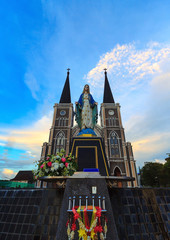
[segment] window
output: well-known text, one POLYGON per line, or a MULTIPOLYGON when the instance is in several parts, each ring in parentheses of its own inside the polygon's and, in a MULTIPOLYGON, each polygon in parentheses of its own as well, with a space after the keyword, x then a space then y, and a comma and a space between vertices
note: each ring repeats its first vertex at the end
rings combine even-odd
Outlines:
POLYGON ((119 139, 117 133, 113 131, 113 132, 110 133, 110 142, 109 140, 110 144, 110 150, 111 156, 115 157, 119 157, 120 156, 119 143, 119 139))
POLYGON ((62 151, 61 150, 61 149, 65 149, 65 135, 63 131, 59 131, 61 132, 57 133, 56 138, 55 142, 56 140, 56 144, 54 145, 56 145, 55 150, 56 148, 55 153, 62 151))

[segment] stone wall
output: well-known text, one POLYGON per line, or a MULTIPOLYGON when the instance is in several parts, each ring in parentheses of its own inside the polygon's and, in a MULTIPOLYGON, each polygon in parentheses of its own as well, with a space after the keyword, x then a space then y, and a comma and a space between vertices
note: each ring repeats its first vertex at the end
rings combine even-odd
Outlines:
POLYGON ((0 190, 0 240, 46 240, 50 240, 55 239, 60 211, 62 199, 63 199, 63 191, 54 189, 19 189, 13 190, 7 189, 9 190, 0 190))
POLYGON ((166 240, 170 239, 170 189, 144 189, 140 188, 124 189, 118 189, 110 189, 109 193, 114 217, 117 229, 118 235, 120 240, 166 240))
POLYGON ((91 186, 97 185, 98 190, 98 194, 106 196, 106 205, 108 221, 108 229, 107 240, 112 240, 116 239, 123 240, 168 240, 170 237, 170 189, 166 189, 118 188, 111 188, 108 192, 103 180, 95 179, 87 180, 75 179, 70 182, 70 179, 66 185, 66 191, 57 189, 13 189, 0 190, 0 240, 56 240, 67 239, 65 223, 66 224, 67 217, 68 197, 71 196, 77 195, 91 196, 91 186))

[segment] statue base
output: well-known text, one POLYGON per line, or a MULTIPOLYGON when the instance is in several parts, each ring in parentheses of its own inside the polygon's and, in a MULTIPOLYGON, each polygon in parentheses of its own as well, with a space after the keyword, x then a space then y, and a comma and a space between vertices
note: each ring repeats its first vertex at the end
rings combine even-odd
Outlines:
POLYGON ((76 137, 72 139, 71 153, 74 155, 77 160, 78 166, 78 171, 83 171, 83 169, 86 169, 95 168, 99 169, 99 173, 103 176, 109 176, 110 174, 109 168, 105 152, 104 146, 102 140, 102 138, 93 136, 94 137, 83 137, 81 134, 81 137, 76 137))
POLYGON ((88 128, 84 129, 83 128, 77 136, 82 137, 96 137, 97 136, 95 132, 92 130, 94 129, 88 128))

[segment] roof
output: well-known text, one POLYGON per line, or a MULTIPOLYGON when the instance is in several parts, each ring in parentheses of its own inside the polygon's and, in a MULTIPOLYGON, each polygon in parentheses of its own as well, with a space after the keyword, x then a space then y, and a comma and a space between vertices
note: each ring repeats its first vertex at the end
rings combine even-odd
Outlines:
POLYGON ((25 180, 29 181, 33 181, 34 180, 33 177, 33 173, 30 169, 30 171, 19 171, 16 176, 12 179, 9 181, 27 181, 25 180))

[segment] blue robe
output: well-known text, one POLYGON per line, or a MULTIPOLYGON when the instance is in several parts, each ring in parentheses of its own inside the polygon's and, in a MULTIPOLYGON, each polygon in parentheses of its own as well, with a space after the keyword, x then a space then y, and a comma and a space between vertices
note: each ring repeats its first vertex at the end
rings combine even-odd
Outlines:
MULTIPOLYGON (((91 94, 88 94, 88 97, 89 103, 92 109, 94 107, 95 103, 95 102, 91 94)), ((80 96, 79 100, 78 101, 80 107, 83 108, 84 103, 83 99, 84 101, 83 94, 84 96, 83 92, 80 96)))
MULTIPOLYGON (((79 128, 82 129, 81 122, 81 112, 83 108, 84 103, 84 99, 83 94, 84 96, 83 92, 80 96, 79 101, 78 99, 78 104, 76 106, 76 119, 75 119, 78 124, 79 128)), ((93 98, 91 94, 88 94, 88 96, 89 104, 92 109, 92 121, 93 125, 92 129, 94 129, 94 127, 97 122, 97 115, 98 117, 97 111, 97 107, 93 98)))

